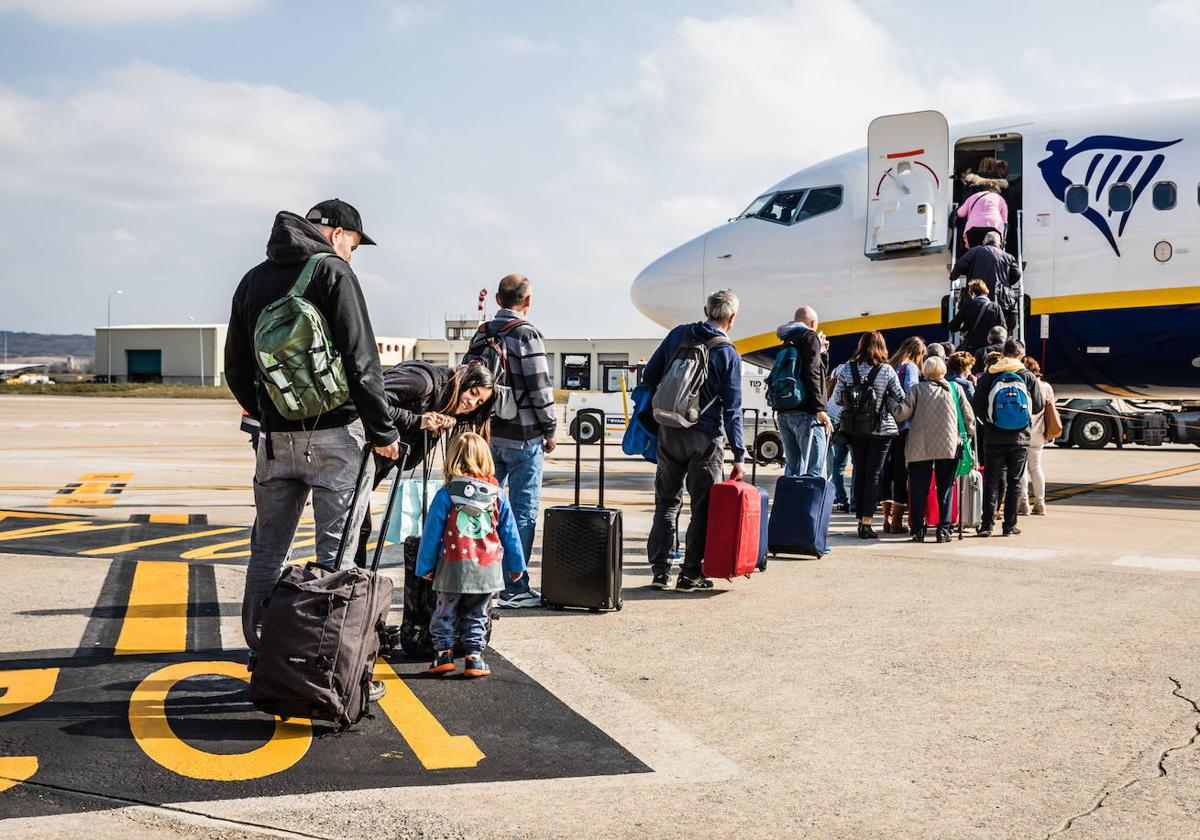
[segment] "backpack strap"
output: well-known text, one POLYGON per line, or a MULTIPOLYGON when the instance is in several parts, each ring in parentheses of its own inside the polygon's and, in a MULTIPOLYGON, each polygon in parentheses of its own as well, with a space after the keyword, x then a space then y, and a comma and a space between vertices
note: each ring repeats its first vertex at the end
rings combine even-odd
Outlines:
POLYGON ((300 297, 304 295, 311 281, 317 266, 325 257, 336 256, 328 252, 320 252, 312 255, 308 258, 301 272, 297 279, 288 291, 288 296, 300 297))

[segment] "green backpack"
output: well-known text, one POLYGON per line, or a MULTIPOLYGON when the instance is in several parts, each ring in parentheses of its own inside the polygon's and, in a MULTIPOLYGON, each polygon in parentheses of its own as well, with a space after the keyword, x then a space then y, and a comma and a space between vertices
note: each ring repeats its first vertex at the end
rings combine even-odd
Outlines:
POLYGON ((268 395, 281 416, 292 421, 310 420, 347 402, 349 391, 343 362, 329 340, 329 326, 324 316, 313 303, 303 298, 317 266, 330 253, 318 253, 309 257, 296 281, 286 295, 264 308, 257 319, 254 332, 255 355, 268 395))

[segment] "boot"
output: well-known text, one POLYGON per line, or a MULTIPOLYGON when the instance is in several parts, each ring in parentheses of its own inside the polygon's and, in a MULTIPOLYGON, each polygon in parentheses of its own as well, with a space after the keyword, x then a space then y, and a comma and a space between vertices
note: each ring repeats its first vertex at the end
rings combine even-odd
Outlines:
POLYGON ((884 533, 892 533, 891 527, 892 515, 892 510, 895 503, 891 500, 885 500, 880 503, 882 518, 882 529, 884 533))
POLYGON ((907 532, 905 521, 905 515, 908 509, 906 504, 898 502, 894 502, 892 506, 890 522, 891 526, 891 533, 902 534, 907 532))

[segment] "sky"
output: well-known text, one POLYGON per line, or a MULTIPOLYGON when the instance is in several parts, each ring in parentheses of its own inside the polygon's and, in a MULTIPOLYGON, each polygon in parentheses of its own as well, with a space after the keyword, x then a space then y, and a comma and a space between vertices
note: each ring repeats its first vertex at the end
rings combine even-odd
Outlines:
POLYGON ((1200 95, 1194 56, 1200 33, 1200 0, 1152 0, 1148 3, 1011 0, 989 13, 957 3, 881 0, 604 0, 363 0, 341 3, 269 0, 0 0, 0 250, 0 330, 85 333, 105 322, 105 303, 113 290, 113 323, 225 322, 233 289, 246 271, 260 261, 277 210, 304 211, 321 199, 337 196, 357 206, 378 248, 360 248, 353 258, 378 335, 440 335, 442 317, 473 312, 478 293, 513 271, 534 281, 533 320, 551 337, 644 337, 663 332, 633 309, 628 290, 638 271, 662 253, 737 214, 762 189, 811 163, 864 145, 867 123, 876 115, 923 108, 942 110, 951 121, 1200 95))

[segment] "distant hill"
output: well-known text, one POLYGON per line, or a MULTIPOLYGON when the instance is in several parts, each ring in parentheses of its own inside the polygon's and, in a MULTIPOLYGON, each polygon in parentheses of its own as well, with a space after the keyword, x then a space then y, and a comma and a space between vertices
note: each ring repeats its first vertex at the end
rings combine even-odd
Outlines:
MULTIPOLYGON (((73 356, 93 357, 95 353, 95 335, 73 334, 47 334, 24 332, 7 332, 7 353, 9 358, 18 357, 73 356)), ((0 347, 3 347, 3 338, 0 336, 0 347)))

